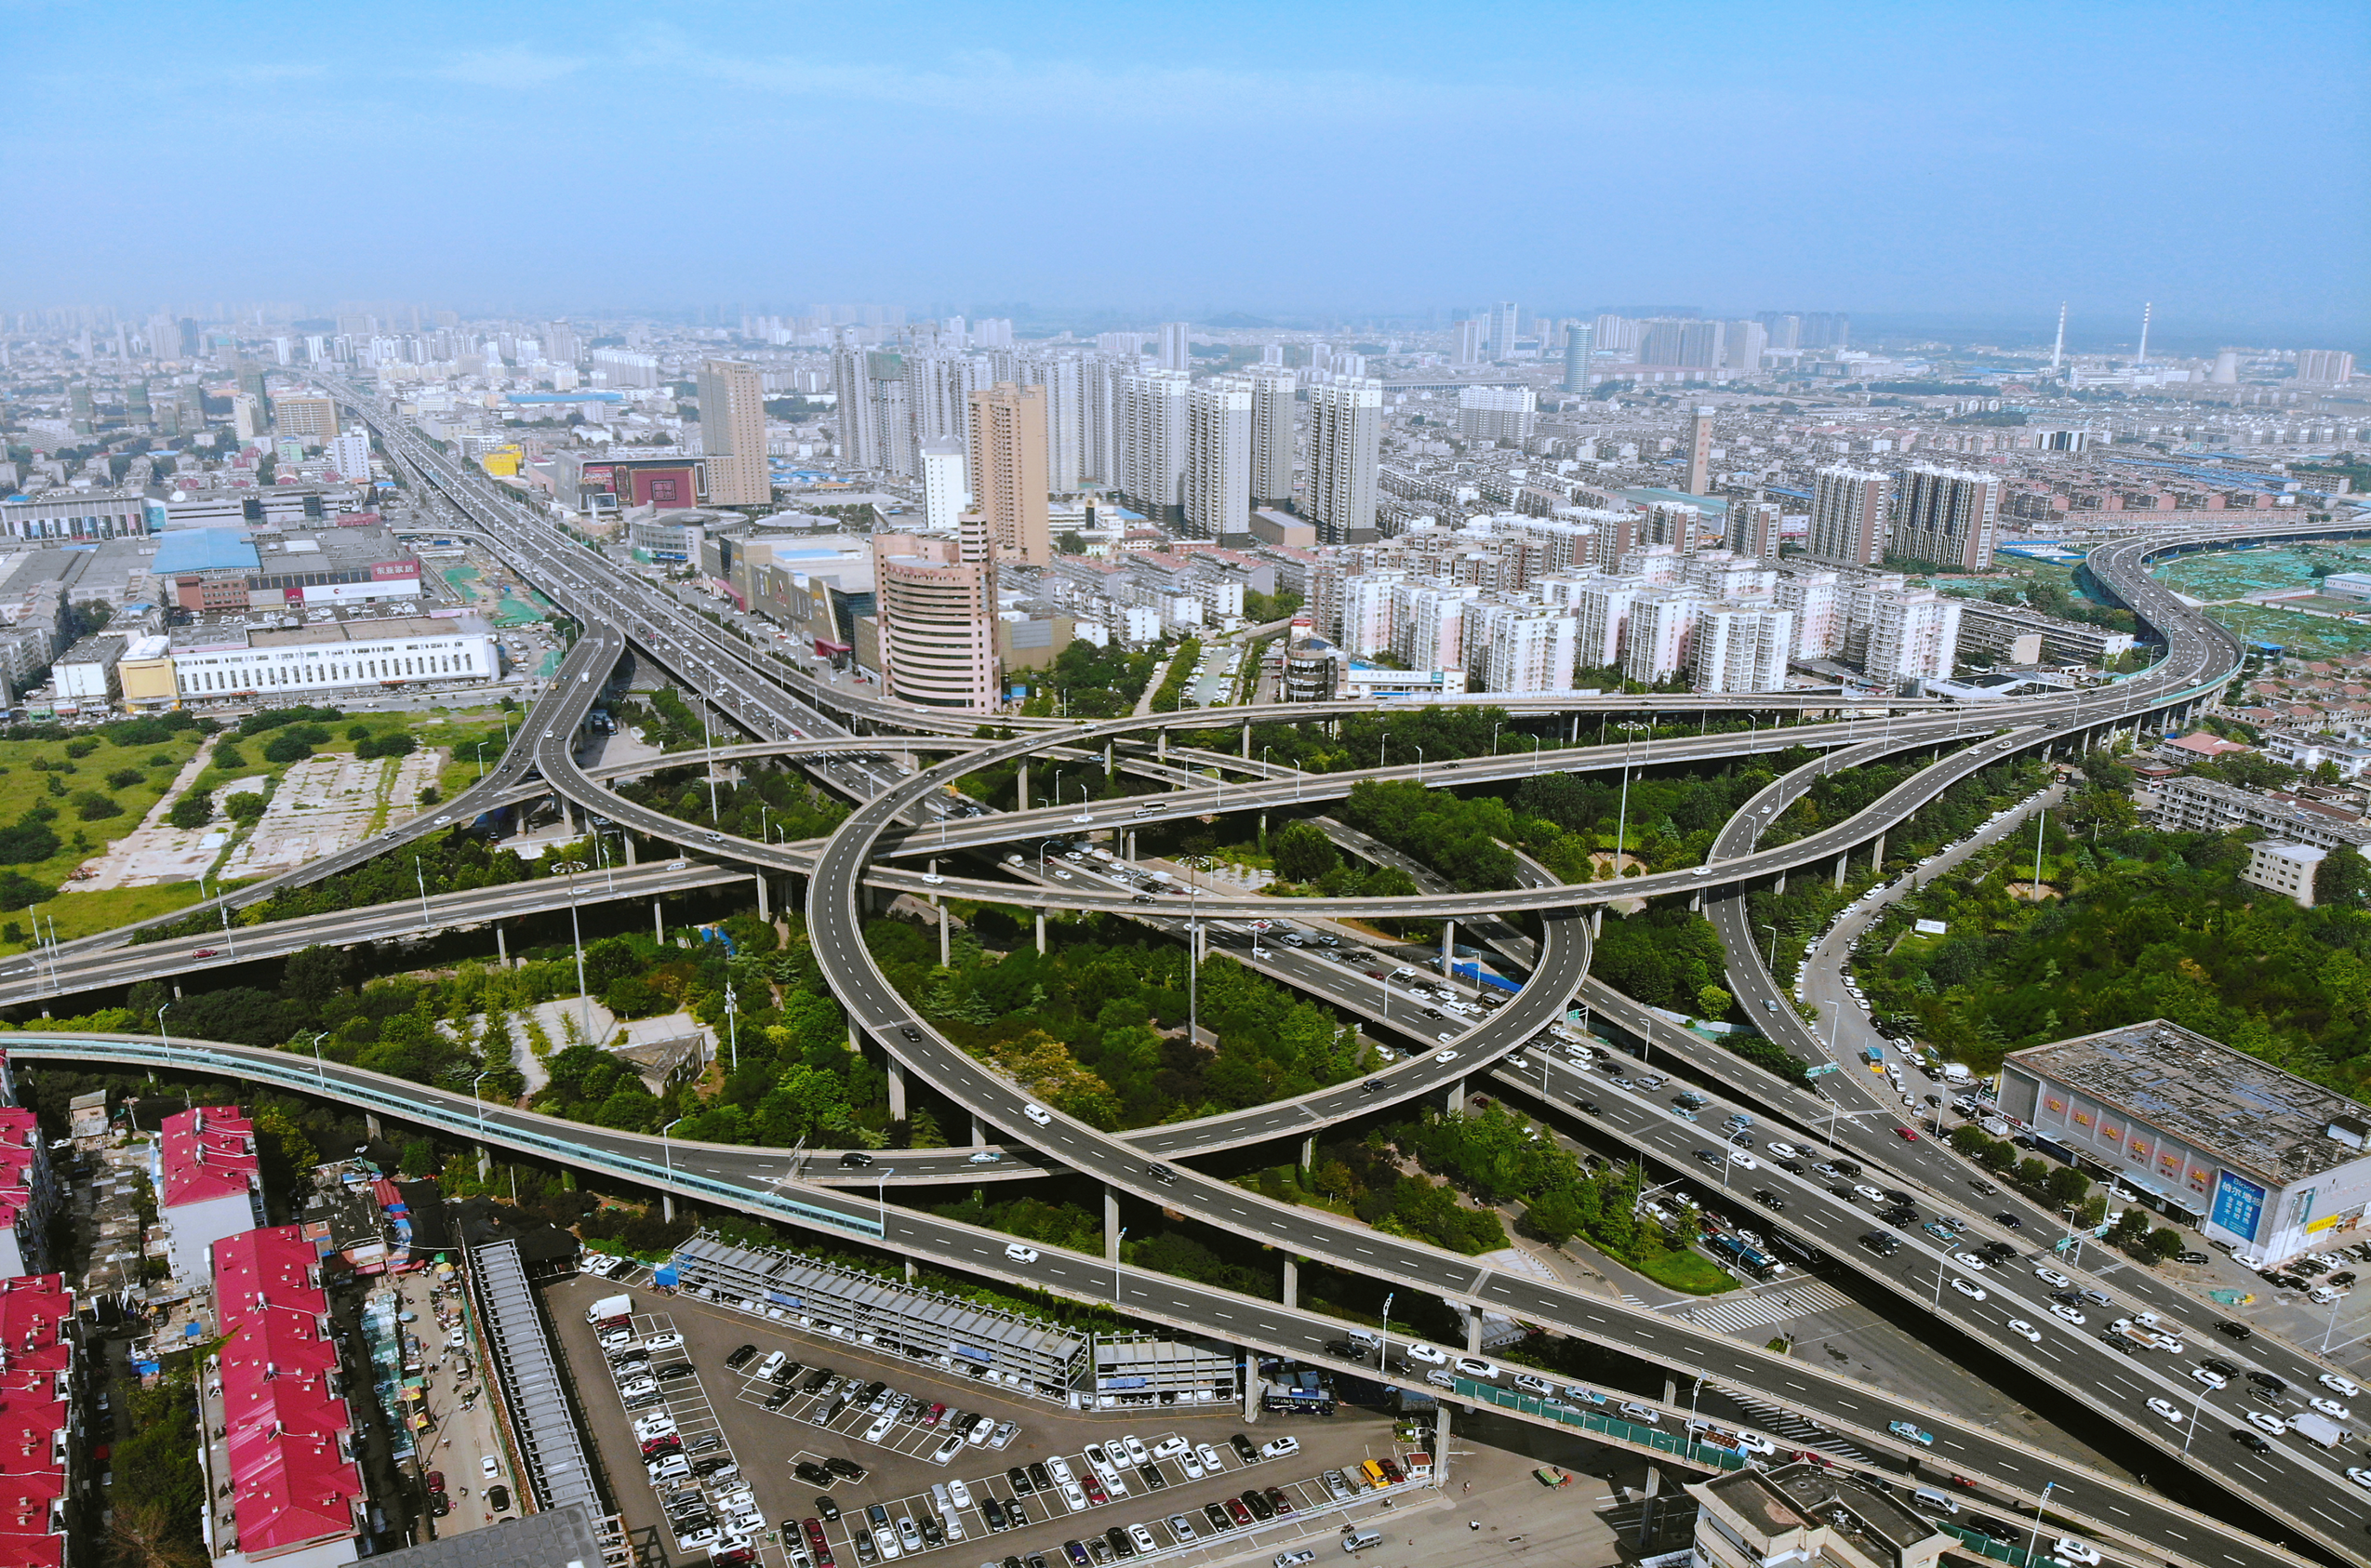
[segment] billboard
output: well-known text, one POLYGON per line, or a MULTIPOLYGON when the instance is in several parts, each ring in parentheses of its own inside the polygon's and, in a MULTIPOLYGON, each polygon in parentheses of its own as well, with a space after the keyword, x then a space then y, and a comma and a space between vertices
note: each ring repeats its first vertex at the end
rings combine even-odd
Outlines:
POLYGON ((2211 1219, 2218 1226, 2247 1242, 2256 1241, 2267 1193, 2264 1189, 2226 1170, 2221 1173, 2213 1202, 2211 1219))

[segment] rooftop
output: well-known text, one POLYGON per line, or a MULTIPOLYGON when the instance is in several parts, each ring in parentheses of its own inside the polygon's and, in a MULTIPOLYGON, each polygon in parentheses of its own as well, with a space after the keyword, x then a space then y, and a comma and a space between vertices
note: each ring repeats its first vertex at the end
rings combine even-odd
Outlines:
POLYGON ((255 571, 259 564, 258 551, 243 529, 201 527, 168 532, 160 537, 152 569, 159 574, 203 571, 255 571))
POLYGON ((2371 1128, 2371 1108, 2178 1025, 2159 1019, 2013 1052, 2007 1060, 2065 1084, 2212 1154, 2274 1189, 2363 1159, 2365 1130, 2371 1128), (2333 1126, 2351 1126, 2351 1143, 2330 1135, 2333 1126))
POLYGON ((252 1124, 235 1107, 193 1108, 165 1119, 159 1149, 160 1183, 159 1206, 167 1209, 233 1194, 245 1197, 260 1173, 252 1124))

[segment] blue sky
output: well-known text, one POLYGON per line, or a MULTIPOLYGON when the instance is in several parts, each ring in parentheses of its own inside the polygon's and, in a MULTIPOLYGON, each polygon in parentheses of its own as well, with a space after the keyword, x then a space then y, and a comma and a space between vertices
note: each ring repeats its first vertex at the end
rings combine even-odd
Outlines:
POLYGON ((1549 309, 1665 302, 1734 311, 1800 307, 1964 322, 2047 320, 2064 297, 2081 322, 2134 319, 2146 298, 2168 334, 2257 332, 2256 341, 2371 339, 2364 91, 2371 8, 2360 4, 1420 5, 637 5, 172 6, 0 0, 0 48, 13 63, 0 155, 20 178, 0 302, 420 299, 468 308, 550 310, 869 299, 979 311, 1006 301, 1138 313, 1418 312, 1507 297, 1549 309))

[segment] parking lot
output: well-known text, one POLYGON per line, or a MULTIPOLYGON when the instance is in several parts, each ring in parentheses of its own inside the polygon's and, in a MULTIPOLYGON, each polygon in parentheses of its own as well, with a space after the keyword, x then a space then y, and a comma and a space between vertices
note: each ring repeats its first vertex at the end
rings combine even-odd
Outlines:
POLYGON ((1193 1405, 1098 1416, 985 1389, 976 1380, 868 1351, 688 1297, 633 1292, 633 1321, 615 1349, 638 1359, 620 1370, 598 1348, 584 1308, 616 1286, 585 1278, 552 1288, 551 1304, 606 1469, 646 1561, 702 1562, 746 1527, 753 1558, 774 1568, 863 1568, 897 1557, 1065 1568, 1141 1556, 1197 1563, 1331 1544, 1346 1521, 1432 1495, 1417 1475, 1379 1488, 1359 1473, 1365 1461, 1410 1463, 1381 1415, 1348 1411, 1331 1419, 1270 1417, 1256 1425, 1193 1405), (663 1500, 694 1526, 678 1537, 645 1466, 632 1421, 662 1416, 676 1445, 663 1500), (759 1375, 777 1351, 801 1367, 784 1383, 759 1375), (1287 1436, 1299 1451, 1264 1455, 1259 1447, 1287 1436), (757 1347, 737 1368, 726 1364, 743 1345, 757 1347), (623 1388, 648 1402, 626 1411, 623 1388), (958 1417, 986 1417, 959 1434, 958 1417))

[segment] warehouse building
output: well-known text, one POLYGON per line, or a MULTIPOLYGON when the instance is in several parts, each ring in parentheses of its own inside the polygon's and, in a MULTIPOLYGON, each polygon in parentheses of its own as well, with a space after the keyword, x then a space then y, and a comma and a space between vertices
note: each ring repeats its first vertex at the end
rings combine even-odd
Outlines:
MULTIPOLYGON (((315 610, 305 616, 231 617, 179 628, 172 633, 170 659, 176 693, 182 700, 288 697, 359 687, 446 688, 494 680, 502 671, 495 639, 483 623, 468 618, 359 615, 340 610, 315 610)), ((127 685, 135 691, 146 691, 139 673, 124 671, 127 685)))
POLYGON ((2045 1149, 2097 1176, 2110 1176, 2239 1255, 2263 1260, 2259 1267, 2361 1240, 2371 1189, 2371 1108, 2176 1024, 2153 1020, 2011 1053, 2004 1063, 1999 1104, 2003 1113, 2029 1126, 2045 1149))

